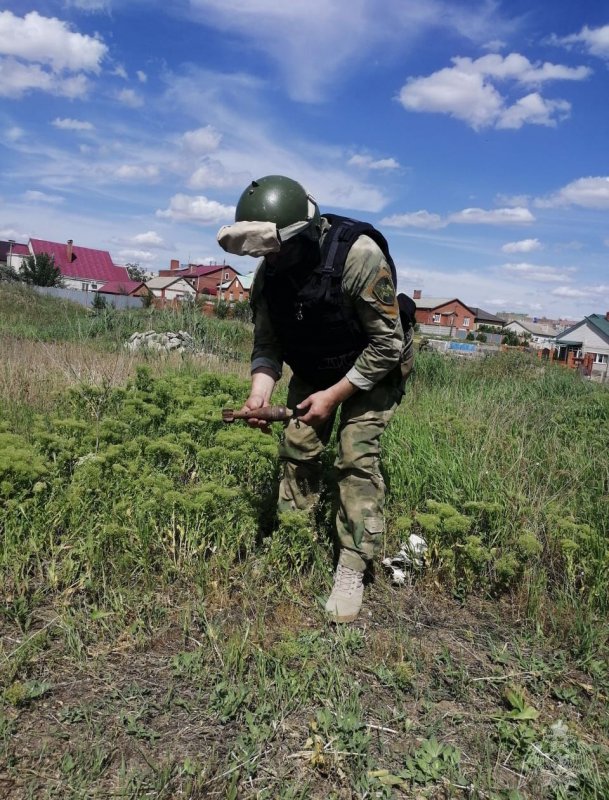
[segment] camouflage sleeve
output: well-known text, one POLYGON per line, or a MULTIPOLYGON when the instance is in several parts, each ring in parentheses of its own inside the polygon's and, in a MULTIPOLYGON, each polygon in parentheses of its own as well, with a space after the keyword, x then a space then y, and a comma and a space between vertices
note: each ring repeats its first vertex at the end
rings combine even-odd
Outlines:
POLYGON ((264 261, 261 261, 256 271, 250 294, 250 304, 252 309, 254 325, 254 339, 251 360, 251 373, 262 367, 273 370, 277 380, 281 379, 283 362, 282 355, 282 349, 276 337, 270 318, 266 301, 262 293, 262 288, 264 280, 264 261))
POLYGON ((369 343, 346 376, 353 385, 365 391, 369 390, 400 362, 404 341, 396 292, 390 268, 378 246, 369 237, 360 236, 351 249, 346 261, 343 274, 343 292, 350 298, 363 329, 368 337, 369 343))

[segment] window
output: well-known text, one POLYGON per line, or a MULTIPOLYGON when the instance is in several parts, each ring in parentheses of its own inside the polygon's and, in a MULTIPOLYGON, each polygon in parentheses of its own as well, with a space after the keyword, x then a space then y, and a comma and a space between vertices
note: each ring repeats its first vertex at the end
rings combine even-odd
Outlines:
POLYGON ((84 291, 88 291, 89 286, 88 283, 84 282, 82 283, 81 284, 81 290, 84 291))
POLYGON ((230 274, 229 272, 225 272, 224 277, 225 280, 229 280, 230 278, 230 274))
POLYGON ((469 327, 470 325, 470 318, 468 317, 464 317, 463 320, 463 326, 465 327, 469 327))
POLYGON ((438 313, 433 315, 433 323, 435 324, 439 324, 441 321, 441 314, 438 313))
POLYGON ((594 363, 599 364, 607 364, 609 361, 609 355, 607 354, 595 353, 594 363))

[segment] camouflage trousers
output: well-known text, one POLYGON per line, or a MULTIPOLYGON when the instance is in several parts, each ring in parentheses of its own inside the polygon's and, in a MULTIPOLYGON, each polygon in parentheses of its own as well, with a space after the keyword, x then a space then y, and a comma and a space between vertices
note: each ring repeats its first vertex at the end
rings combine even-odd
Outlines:
MULTIPOLYGON (((337 455, 334 466, 338 485, 338 507, 336 526, 341 549, 339 560, 341 564, 362 572, 380 548, 384 531, 384 513, 385 485, 380 468, 380 439, 403 395, 403 381, 398 371, 394 371, 369 391, 359 391, 341 404, 337 435, 337 455)), ((321 457, 333 430, 336 413, 319 428, 299 423, 293 419, 287 424, 279 452, 282 471, 278 505, 279 511, 294 510, 312 510, 320 495, 321 457)), ((288 389, 288 406, 293 408, 315 390, 293 375, 288 389)))

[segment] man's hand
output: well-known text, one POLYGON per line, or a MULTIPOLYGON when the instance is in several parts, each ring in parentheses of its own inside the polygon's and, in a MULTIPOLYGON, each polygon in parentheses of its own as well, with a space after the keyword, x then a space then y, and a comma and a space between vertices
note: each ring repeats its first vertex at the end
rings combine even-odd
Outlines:
POLYGON ((345 377, 338 382, 327 389, 316 392, 310 395, 298 404, 297 408, 305 413, 298 417, 299 421, 314 426, 320 425, 327 421, 340 403, 347 399, 355 393, 358 389, 345 377))
MULTIPOLYGON (((262 395, 256 394, 250 394, 240 411, 249 410, 254 411, 260 408, 269 406, 270 404, 262 395)), ((246 423, 253 428, 258 428, 265 433, 270 433, 270 425, 268 421, 262 420, 255 418, 249 418, 246 423)))

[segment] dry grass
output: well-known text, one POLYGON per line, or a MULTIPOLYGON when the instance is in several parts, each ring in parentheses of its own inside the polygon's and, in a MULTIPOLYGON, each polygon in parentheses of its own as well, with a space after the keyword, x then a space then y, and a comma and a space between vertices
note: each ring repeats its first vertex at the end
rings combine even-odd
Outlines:
POLYGON ((57 342, 49 343, 8 336, 0 336, 0 400, 5 406, 21 407, 25 406, 42 413, 53 410, 58 394, 73 386, 84 384, 104 386, 110 388, 122 385, 135 374, 136 366, 146 364, 154 375, 160 375, 168 369, 201 370, 247 378, 249 374, 249 365, 245 363, 222 360, 217 356, 204 354, 187 356, 172 353, 168 355, 136 353, 126 351, 110 352, 89 342, 57 342))

